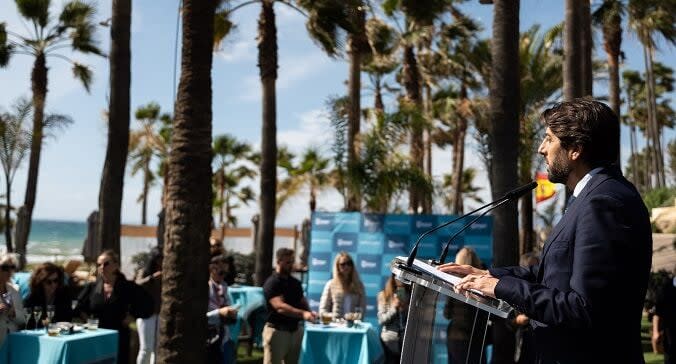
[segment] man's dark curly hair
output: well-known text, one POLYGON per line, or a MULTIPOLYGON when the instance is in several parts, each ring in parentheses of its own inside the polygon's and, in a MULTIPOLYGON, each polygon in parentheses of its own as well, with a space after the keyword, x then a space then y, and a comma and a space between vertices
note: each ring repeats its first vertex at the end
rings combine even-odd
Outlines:
POLYGON ((573 100, 559 103, 543 112, 541 118, 545 125, 560 139, 562 148, 568 150, 574 147, 581 147, 581 159, 592 168, 611 165, 618 160, 620 127, 618 118, 615 114, 606 104, 587 98, 578 98, 573 100))

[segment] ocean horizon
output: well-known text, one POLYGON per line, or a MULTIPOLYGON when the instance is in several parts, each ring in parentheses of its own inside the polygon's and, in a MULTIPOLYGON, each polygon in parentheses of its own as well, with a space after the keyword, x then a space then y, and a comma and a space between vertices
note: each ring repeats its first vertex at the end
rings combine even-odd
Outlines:
MULTIPOLYGON (((32 221, 27 247, 27 261, 34 262, 73 259, 82 259, 82 249, 87 230, 87 226, 86 222, 40 219, 36 219, 32 221)), ((0 235, 0 250, 6 251, 6 242, 4 233, 0 235)))

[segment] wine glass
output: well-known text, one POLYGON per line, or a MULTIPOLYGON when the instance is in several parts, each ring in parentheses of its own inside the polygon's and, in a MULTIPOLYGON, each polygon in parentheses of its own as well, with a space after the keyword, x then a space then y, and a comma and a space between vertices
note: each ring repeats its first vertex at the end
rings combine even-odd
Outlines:
POLYGON ((23 311, 23 312, 25 319, 25 329, 28 330, 28 325, 33 313, 31 307, 25 307, 23 311))
POLYGON ((52 319, 55 313, 55 306, 53 305, 48 305, 47 308, 47 315, 48 323, 52 323, 52 319))
POLYGON ((36 307, 33 307, 33 316, 35 320, 35 329, 37 332, 38 328, 38 324, 42 316, 42 307, 38 306, 34 306, 36 307))
POLYGON ((354 319, 360 321, 362 320, 362 311, 361 307, 358 306, 354 308, 354 319))
POLYGON ((55 311, 55 306, 53 305, 47 305, 46 310, 46 314, 47 318, 46 322, 45 327, 48 327, 50 323, 52 323, 53 320, 52 319, 54 315, 55 311))

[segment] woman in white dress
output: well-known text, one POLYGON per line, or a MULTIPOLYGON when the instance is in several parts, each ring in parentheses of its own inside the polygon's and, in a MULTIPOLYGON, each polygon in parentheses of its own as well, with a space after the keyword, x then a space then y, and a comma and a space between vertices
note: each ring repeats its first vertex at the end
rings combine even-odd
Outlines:
POLYGON ((25 324, 25 319, 22 301, 17 288, 10 282, 11 278, 17 267, 17 259, 15 255, 11 254, 2 254, 0 257, 0 345, 1 347, 10 332, 18 331, 19 327, 25 324))

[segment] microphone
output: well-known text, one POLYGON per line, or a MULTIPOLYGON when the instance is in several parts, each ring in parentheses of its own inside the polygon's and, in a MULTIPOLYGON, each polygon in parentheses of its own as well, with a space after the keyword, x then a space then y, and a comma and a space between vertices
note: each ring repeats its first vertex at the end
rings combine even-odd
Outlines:
MULTIPOLYGON (((492 207, 461 229, 461 233, 474 222, 491 210, 505 203, 509 200, 515 199, 520 197, 537 186, 537 182, 533 182, 517 188, 508 192, 502 197, 461 216, 437 226, 421 234, 415 243, 410 253, 405 266, 411 267, 416 257, 419 245, 423 238, 432 233, 440 229, 486 208, 492 207)), ((453 238, 460 233, 456 233, 449 241, 446 245, 442 254, 443 258, 444 258, 453 238)))

